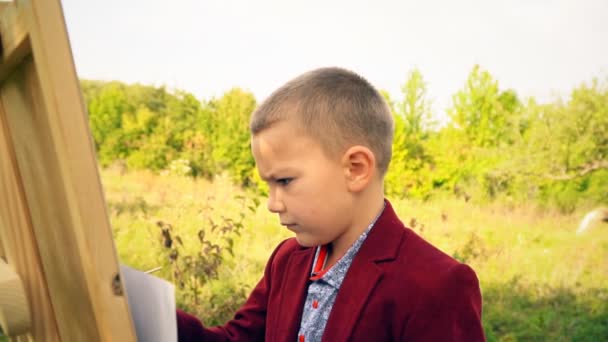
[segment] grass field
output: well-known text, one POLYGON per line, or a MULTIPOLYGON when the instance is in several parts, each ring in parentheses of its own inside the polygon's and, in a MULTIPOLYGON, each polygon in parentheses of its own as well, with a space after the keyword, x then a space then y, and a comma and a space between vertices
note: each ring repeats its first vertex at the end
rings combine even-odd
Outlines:
MULTIPOLYGON (((480 206, 455 200, 442 200, 428 203, 394 200, 393 205, 403 221, 419 234, 449 254, 472 266, 479 276, 484 301, 483 322, 488 341, 608 341, 608 227, 599 225, 582 237, 573 234, 585 210, 566 216, 555 212, 527 207, 507 207, 496 204, 480 206)), ((208 325, 220 324, 229 319, 261 276, 266 260, 279 241, 291 236, 265 208, 263 199, 257 204, 225 178, 219 176, 213 183, 170 175, 160 176, 145 172, 121 174, 115 170, 101 172, 120 261, 143 271, 162 266, 157 275, 186 286, 177 293, 178 306, 195 313, 208 325), (201 259, 201 248, 205 247, 198 235, 201 230, 205 231, 205 240, 220 247, 219 259, 201 259), (188 260, 188 256, 207 264, 216 262, 214 268, 182 268, 176 273, 177 260, 188 260), (180 257, 170 255, 171 249, 165 247, 161 228, 171 226, 172 246, 179 251, 180 257)), ((0 342, 6 340, 0 333, 0 342)))
MULTIPOLYGON (((447 253, 472 266, 479 276, 484 301, 483 324, 489 341, 608 341, 608 230, 605 224, 582 236, 573 234, 585 211, 581 210, 567 216, 554 212, 525 206, 507 207, 496 204, 480 206, 457 200, 439 200, 427 204, 395 199, 393 206, 404 222, 425 238, 447 253)), ((205 324, 219 324, 229 319, 261 276, 265 262, 276 245, 291 234, 279 225, 277 219, 266 211, 264 199, 257 205, 225 178, 219 176, 213 183, 170 175, 161 176, 143 172, 121 174, 113 170, 104 170, 102 175, 118 252, 121 262, 143 270, 163 266, 157 275, 186 285, 177 295, 178 305, 199 315, 205 324), (179 246, 180 261, 190 255, 190 264, 201 255, 200 230, 206 231, 205 238, 221 247, 220 258, 212 270, 204 269, 207 275, 197 280, 195 272, 187 273, 183 266, 176 274, 177 254, 172 257, 163 244, 160 227, 168 223, 174 246, 179 246), (212 226, 227 226, 235 228, 224 233, 212 226)))

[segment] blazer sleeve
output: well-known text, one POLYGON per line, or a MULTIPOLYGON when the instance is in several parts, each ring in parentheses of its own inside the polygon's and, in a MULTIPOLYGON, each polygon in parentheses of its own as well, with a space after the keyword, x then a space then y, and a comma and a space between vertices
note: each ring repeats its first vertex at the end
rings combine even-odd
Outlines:
POLYGON ((178 341, 183 342, 206 341, 217 342, 222 341, 263 341, 265 335, 267 306, 272 274, 271 273, 273 261, 278 251, 285 242, 284 240, 275 250, 272 254, 265 268, 264 276, 255 287, 245 303, 237 312, 232 320, 222 326, 208 328, 204 326, 197 317, 178 309, 176 313, 178 330, 178 341))
POLYGON ((485 341, 481 319, 482 303, 478 279, 474 271, 468 266, 464 264, 456 264, 447 271, 434 292, 409 319, 401 340, 416 341, 485 341))

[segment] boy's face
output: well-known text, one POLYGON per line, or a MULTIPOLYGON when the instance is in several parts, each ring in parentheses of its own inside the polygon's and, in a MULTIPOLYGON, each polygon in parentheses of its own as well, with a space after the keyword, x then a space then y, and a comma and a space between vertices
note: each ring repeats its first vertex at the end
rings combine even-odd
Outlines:
POLYGON ((347 188, 345 168, 339 158, 332 159, 325 153, 319 143, 301 133, 290 121, 281 121, 252 137, 252 151, 260 175, 269 185, 268 209, 279 216, 281 224, 296 234, 297 241, 303 246, 310 247, 329 243, 337 239, 348 230, 351 225, 353 198, 347 188))

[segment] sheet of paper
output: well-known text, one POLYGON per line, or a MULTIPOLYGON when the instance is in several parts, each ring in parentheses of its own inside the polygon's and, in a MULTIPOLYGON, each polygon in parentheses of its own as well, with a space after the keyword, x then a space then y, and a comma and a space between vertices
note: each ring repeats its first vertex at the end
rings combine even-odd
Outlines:
POLYGON ((175 299, 175 288, 173 284, 164 280, 141 271, 136 270, 125 265, 121 265, 122 280, 126 290, 129 306, 139 342, 177 342, 177 329, 175 299))

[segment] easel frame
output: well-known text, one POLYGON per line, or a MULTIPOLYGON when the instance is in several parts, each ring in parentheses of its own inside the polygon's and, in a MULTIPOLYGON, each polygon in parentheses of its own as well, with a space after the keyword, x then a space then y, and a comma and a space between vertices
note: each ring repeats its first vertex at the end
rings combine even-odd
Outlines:
POLYGON ((74 65, 60 0, 17 0, 10 3, 0 3, 0 36, 2 48, 0 63, 0 254, 20 277, 28 300, 31 323, 30 332, 14 341, 136 341, 135 333, 120 278, 120 273, 86 113, 74 65))

